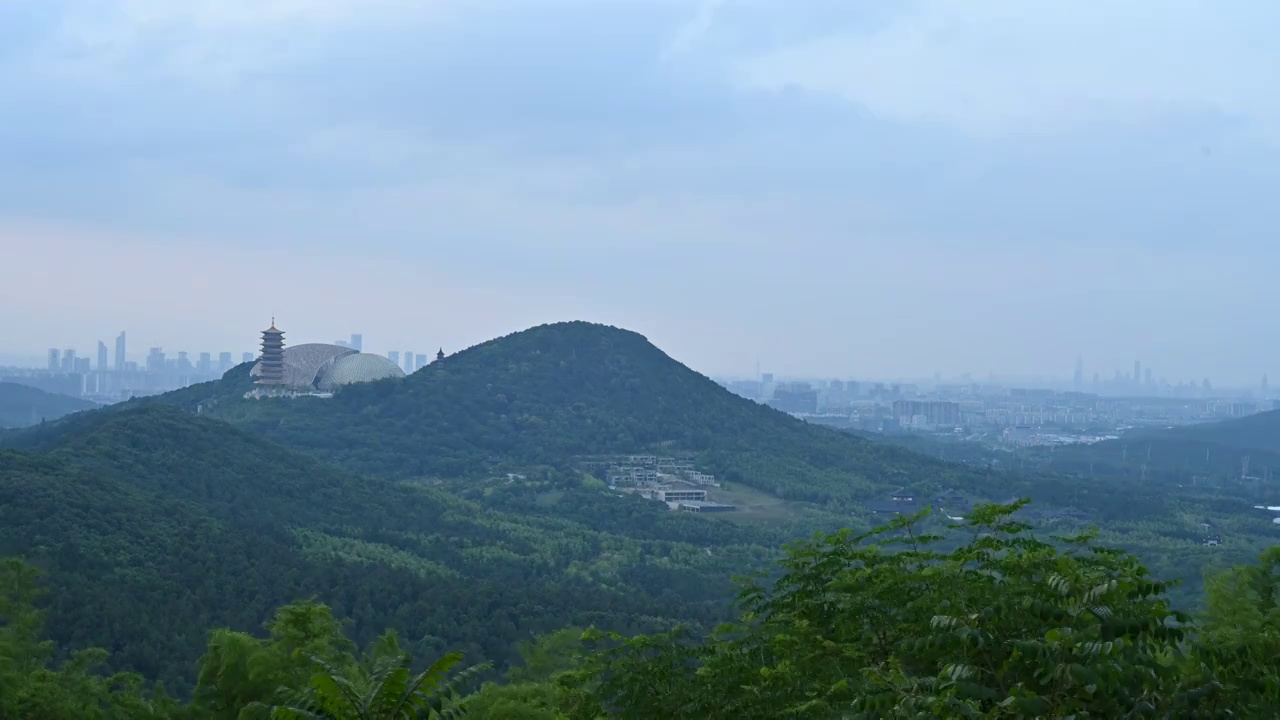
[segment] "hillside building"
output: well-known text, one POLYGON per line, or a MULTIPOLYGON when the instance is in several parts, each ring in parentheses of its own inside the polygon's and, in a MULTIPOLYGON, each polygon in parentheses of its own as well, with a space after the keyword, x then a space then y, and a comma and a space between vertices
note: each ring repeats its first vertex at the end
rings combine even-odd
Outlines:
POLYGON ((272 318, 271 326, 262 332, 260 361, 256 367, 258 378, 255 383, 259 385, 280 386, 285 386, 284 332, 275 327, 274 318, 272 318))
POLYGON ((393 360, 379 356, 360 352, 349 346, 324 343, 308 343, 285 347, 284 332, 276 328, 273 317, 272 326, 262 333, 262 353, 257 363, 249 372, 261 388, 250 395, 326 395, 345 385, 406 376, 404 372, 393 360))

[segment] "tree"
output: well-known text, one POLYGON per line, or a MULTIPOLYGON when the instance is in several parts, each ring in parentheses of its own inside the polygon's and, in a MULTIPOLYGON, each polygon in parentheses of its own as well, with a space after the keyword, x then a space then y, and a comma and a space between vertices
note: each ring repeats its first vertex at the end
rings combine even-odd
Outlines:
POLYGON ((591 659, 577 679, 590 701, 576 710, 575 717, 665 718, 1081 717, 1196 716, 1207 709, 1211 693, 1184 683, 1179 663, 1184 659, 1189 618, 1170 609, 1163 595, 1170 584, 1151 579, 1143 566, 1127 554, 1093 546, 1090 534, 1045 543, 1011 517, 1026 502, 978 507, 957 529, 970 539, 953 550, 942 550, 944 537, 916 534, 924 512, 858 536, 844 531, 790 547, 782 577, 769 589, 749 584, 740 597, 740 618, 703 642, 679 632, 629 639, 599 636, 613 643, 591 659))
POLYGON ((1201 635, 1195 658, 1197 662, 1187 671, 1197 673, 1208 683, 1220 686, 1221 704, 1239 714, 1254 713, 1261 718, 1280 705, 1280 676, 1274 663, 1280 653, 1280 547, 1272 547, 1261 554, 1257 565, 1233 568, 1210 577, 1206 585, 1207 595, 1201 626, 1201 635))
POLYGON ((91 720, 120 720, 176 717, 180 714, 178 706, 164 695, 163 688, 147 694, 142 678, 135 674, 121 673, 105 676, 96 672, 109 655, 105 650, 94 648, 78 651, 59 667, 49 666, 56 649, 53 643, 43 639, 44 614, 34 606, 39 596, 39 571, 19 558, 1 558, 0 563, 0 719, 53 720, 72 718, 91 720))
POLYGON ((282 720, 404 720, 424 717, 445 720, 461 717, 465 703, 456 687, 481 670, 479 666, 468 669, 450 679, 450 672, 462 657, 457 652, 444 655, 421 672, 412 675, 410 656, 401 649, 394 632, 387 632, 360 662, 332 662, 316 658, 317 671, 311 676, 308 686, 293 693, 289 700, 270 709, 270 718, 282 720))

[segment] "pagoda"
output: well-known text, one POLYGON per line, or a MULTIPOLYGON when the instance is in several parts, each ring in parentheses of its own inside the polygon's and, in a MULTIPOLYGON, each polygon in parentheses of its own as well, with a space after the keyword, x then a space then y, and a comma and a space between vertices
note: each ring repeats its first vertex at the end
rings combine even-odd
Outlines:
POLYGON ((271 327, 262 332, 261 353, 259 364, 260 375, 255 384, 280 386, 285 384, 284 369, 284 333, 275 327, 273 316, 271 327))

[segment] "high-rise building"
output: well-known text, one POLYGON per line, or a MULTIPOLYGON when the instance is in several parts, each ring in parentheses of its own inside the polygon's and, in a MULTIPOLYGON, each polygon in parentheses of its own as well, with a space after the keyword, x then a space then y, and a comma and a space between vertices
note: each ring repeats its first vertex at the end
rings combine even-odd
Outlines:
POLYGON ((1084 369, 1082 357, 1077 357, 1073 379, 1073 387, 1077 392, 1082 390, 1084 383, 1084 369))
POLYGON ((273 318, 269 329, 262 331, 261 350, 261 358, 259 365, 261 372, 256 384, 265 385, 281 385, 285 384, 284 371, 284 333, 275 327, 273 318))
POLYGON ((1153 373, 1153 369, 1147 368, 1145 371, 1144 382, 1145 386, 1149 388, 1153 387, 1155 385, 1153 373))
POLYGON ((1140 386, 1142 381, 1141 370, 1141 362, 1135 359, 1133 367, 1132 383, 1136 386, 1140 386))
POLYGON ((193 370, 193 366, 189 359, 187 351, 179 351, 178 353, 176 367, 180 372, 189 372, 193 370))
POLYGON ((146 367, 148 372, 155 373, 163 372, 166 367, 166 357, 162 347, 152 347, 148 354, 146 367))
POLYGON ((218 368, 219 372, 225 372, 232 367, 232 353, 223 351, 219 355, 218 368))
POLYGON ((76 351, 73 349, 67 349, 63 351, 61 363, 61 369, 65 372, 75 372, 76 362, 76 351))
POLYGON ((108 368, 108 353, 106 344, 102 341, 98 341, 97 352, 97 370, 100 372, 105 372, 108 368))
POLYGON ((415 354, 415 369, 419 369, 427 365, 427 354, 415 354))
POLYGON ((405 350, 403 357, 404 363, 403 368, 407 375, 408 374, 414 372, 414 358, 415 356, 412 350, 405 350))
POLYGON ((212 365, 211 353, 207 352, 200 352, 198 362, 196 368, 198 372, 206 374, 211 373, 213 368, 212 365))
POLYGON ((389 351, 387 354, 388 359, 390 360, 398 366, 400 365, 400 353, 397 351, 389 351))
POLYGON ((91 359, 88 357, 83 357, 79 358, 75 358, 71 370, 76 373, 85 374, 91 372, 91 359))
POLYGON ((242 356, 242 363, 246 363, 254 361, 254 355, 250 352, 243 352, 241 358, 242 356))
POLYGON ((120 371, 125 370, 126 356, 126 335, 123 330, 117 337, 115 343, 115 370, 120 371))
POLYGON ((50 348, 48 351, 48 358, 47 369, 52 372, 59 370, 60 366, 60 351, 56 348, 50 348))
POLYGON ((351 334, 349 344, 350 348, 360 352, 362 351, 362 342, 363 338, 362 334, 351 334))

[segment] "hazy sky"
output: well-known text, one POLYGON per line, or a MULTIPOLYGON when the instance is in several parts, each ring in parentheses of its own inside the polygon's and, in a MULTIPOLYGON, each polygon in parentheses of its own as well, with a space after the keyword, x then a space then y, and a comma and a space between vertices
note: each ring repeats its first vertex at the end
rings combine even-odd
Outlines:
POLYGON ((38 355, 52 345, 88 350, 125 328, 137 355, 154 341, 171 350, 247 350, 274 313, 293 341, 326 341, 362 330, 371 349, 451 350, 540 322, 583 318, 638 329, 680 360, 708 373, 766 371, 858 377, 974 372, 1070 374, 1078 353, 1105 377, 1139 357, 1164 376, 1254 382, 1265 370, 1280 377, 1280 329, 1273 318, 1280 265, 1280 49, 1274 41, 1280 4, 1226 0, 1024 1, 653 0, 0 0, 0 351, 38 355))

